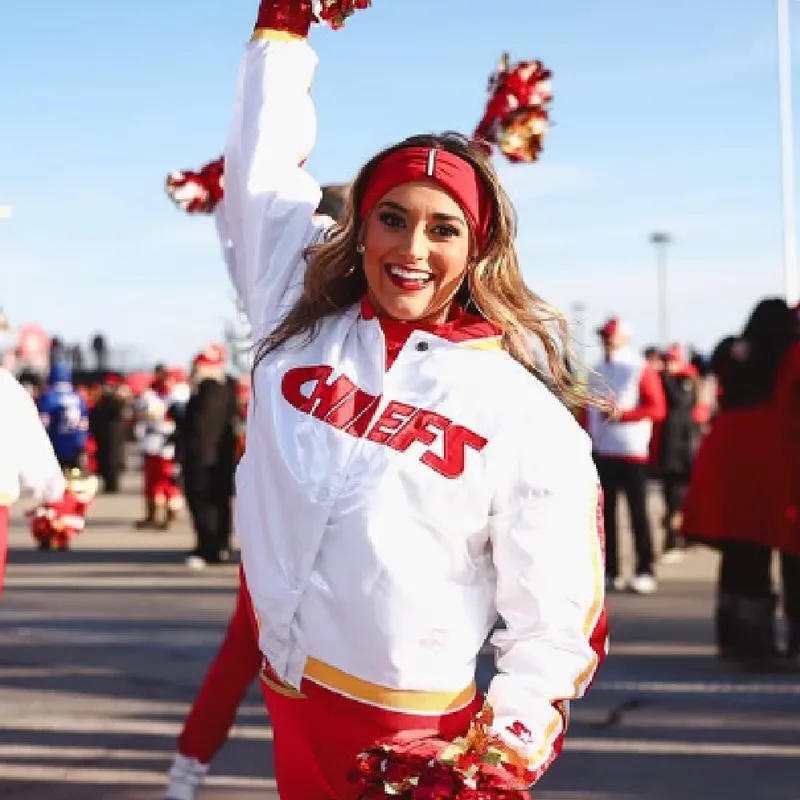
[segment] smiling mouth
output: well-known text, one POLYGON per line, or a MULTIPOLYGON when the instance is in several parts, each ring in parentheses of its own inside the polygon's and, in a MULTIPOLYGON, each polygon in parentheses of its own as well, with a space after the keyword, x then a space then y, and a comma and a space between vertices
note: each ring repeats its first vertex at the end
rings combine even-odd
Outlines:
POLYGON ((388 276, 394 285, 406 291, 418 291, 424 288, 433 280, 433 276, 426 271, 395 265, 387 265, 385 269, 388 276))

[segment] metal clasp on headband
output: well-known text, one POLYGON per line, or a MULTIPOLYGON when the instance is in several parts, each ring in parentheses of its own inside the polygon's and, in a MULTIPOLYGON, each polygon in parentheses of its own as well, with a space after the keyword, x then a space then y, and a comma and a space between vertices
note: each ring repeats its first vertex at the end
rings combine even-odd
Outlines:
POLYGON ((432 177, 435 175, 436 157, 436 149, 430 149, 427 160, 426 173, 428 177, 432 177))

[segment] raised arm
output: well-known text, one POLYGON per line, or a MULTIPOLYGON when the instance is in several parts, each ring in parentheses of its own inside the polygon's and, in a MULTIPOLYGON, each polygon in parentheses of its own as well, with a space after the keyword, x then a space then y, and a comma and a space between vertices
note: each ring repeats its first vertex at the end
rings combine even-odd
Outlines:
POLYGON ((291 4, 277 0, 263 0, 251 42, 247 45, 240 69, 233 116, 226 143, 223 210, 228 239, 236 258, 227 261, 231 275, 256 338, 261 338, 278 324, 302 291, 305 248, 320 234, 311 219, 321 196, 319 185, 298 165, 311 153, 316 133, 315 111, 309 93, 317 60, 306 39, 311 21, 310 3, 295 3, 296 11, 283 8, 291 4))

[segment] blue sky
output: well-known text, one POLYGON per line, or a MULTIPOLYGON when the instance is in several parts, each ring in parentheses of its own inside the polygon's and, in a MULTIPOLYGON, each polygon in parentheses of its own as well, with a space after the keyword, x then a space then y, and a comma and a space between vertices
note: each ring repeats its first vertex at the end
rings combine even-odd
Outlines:
MULTIPOLYGON (((627 318, 642 346, 656 336, 656 270, 649 232, 665 228, 676 238, 669 257, 670 336, 705 348, 739 326, 757 298, 782 292, 778 103, 774 0, 501 0, 374 0, 374 9, 357 14, 341 33, 315 28, 311 39, 321 58, 313 93, 318 107, 319 138, 308 167, 322 183, 347 181, 374 151, 413 132, 447 129, 471 131, 484 106, 486 80, 502 50, 510 50, 513 59, 540 58, 554 71, 553 126, 544 156, 537 165, 499 165, 520 217, 519 249, 529 285, 568 314, 575 302, 584 303, 590 327, 612 312, 627 318)), ((172 168, 195 167, 221 152, 239 57, 254 17, 257 0, 139 0, 125 3, 96 0, 4 0, 0 16, 0 203, 13 206, 12 218, 0 221, 0 304, 14 323, 35 321, 71 340, 86 340, 96 330, 105 330, 113 344, 133 345, 149 357, 183 362, 209 341, 220 339, 223 320, 233 316, 233 304, 210 220, 185 218, 163 196, 163 178, 172 168)), ((800 4, 793 3, 794 33, 800 32, 800 4)))

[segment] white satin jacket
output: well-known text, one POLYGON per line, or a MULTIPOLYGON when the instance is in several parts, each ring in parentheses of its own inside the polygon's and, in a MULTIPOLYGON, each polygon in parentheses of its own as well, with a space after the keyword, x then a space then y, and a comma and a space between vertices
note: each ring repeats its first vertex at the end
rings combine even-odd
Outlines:
MULTIPOLYGON (((323 321, 316 338, 274 351, 255 369, 246 451, 238 469, 236 523, 248 585, 260 626, 260 645, 274 672, 290 687, 301 689, 303 679, 315 681, 353 699, 394 709, 433 714, 465 706, 474 695, 475 659, 499 612, 508 627, 494 636, 499 670, 488 692, 497 730, 541 772, 554 756, 567 723, 567 702, 585 692, 606 649, 602 543, 598 528, 598 489, 588 439, 563 405, 500 348, 498 338, 453 341, 416 330, 387 371, 382 326, 357 306, 323 321)), ((310 152, 315 136, 315 115, 309 91, 317 60, 306 41, 252 41, 244 53, 225 155, 225 238, 237 256, 226 260, 257 340, 273 329, 301 293, 305 248, 321 236, 323 223, 312 218, 320 197, 319 185, 297 164, 310 152)))

